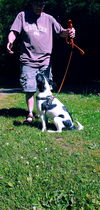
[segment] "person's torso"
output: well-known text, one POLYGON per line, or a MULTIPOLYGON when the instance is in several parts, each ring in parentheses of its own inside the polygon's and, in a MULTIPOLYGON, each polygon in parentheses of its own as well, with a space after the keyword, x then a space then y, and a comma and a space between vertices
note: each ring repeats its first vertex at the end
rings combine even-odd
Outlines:
POLYGON ((50 16, 44 13, 42 13, 40 17, 36 18, 32 12, 28 11, 23 14, 23 20, 22 36, 23 42, 25 46, 27 49, 32 51, 37 54, 38 53, 51 53, 52 47, 52 23, 50 21, 50 16))

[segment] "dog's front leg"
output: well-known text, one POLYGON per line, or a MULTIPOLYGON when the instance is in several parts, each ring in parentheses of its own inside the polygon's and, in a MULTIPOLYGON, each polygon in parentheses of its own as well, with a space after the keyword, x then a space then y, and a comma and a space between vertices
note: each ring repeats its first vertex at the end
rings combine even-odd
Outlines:
POLYGON ((42 125, 42 132, 46 131, 46 125, 45 114, 41 114, 40 117, 41 117, 42 125))

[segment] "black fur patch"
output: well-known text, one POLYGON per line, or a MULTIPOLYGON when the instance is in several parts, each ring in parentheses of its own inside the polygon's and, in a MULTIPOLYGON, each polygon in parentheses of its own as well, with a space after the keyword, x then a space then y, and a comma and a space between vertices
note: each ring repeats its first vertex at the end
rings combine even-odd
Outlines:
POLYGON ((68 129, 71 129, 69 128, 73 125, 72 124, 70 120, 65 120, 67 121, 63 121, 64 126, 68 129))
POLYGON ((55 97, 49 96, 48 96, 44 102, 42 104, 42 111, 44 111, 45 109, 45 111, 53 109, 55 106, 56 108, 56 104, 52 104, 52 102, 54 98, 55 97))
POLYGON ((75 126, 73 126, 68 129, 72 130, 77 130, 79 129, 75 126))
POLYGON ((73 119, 70 112, 67 110, 65 106, 62 106, 62 109, 69 114, 73 122, 73 119))
POLYGON ((71 120, 65 120, 67 121, 63 121, 63 124, 66 126, 62 129, 65 130, 67 129, 68 130, 78 130, 78 127, 74 126, 73 124, 73 127, 70 121, 71 120))
POLYGON ((62 108, 64 111, 69 113, 65 106, 62 106, 62 108))
POLYGON ((54 104, 51 104, 48 109, 49 110, 50 110, 56 107, 58 105, 54 104))
POLYGON ((49 79, 48 82, 50 86, 52 86, 53 91, 57 91, 57 85, 54 81, 49 79))
POLYGON ((36 78, 37 84, 37 88, 38 88, 40 92, 44 92, 45 88, 45 80, 42 74, 37 74, 36 78))
POLYGON ((65 115, 62 114, 58 115, 58 117, 64 118, 64 116, 65 115))

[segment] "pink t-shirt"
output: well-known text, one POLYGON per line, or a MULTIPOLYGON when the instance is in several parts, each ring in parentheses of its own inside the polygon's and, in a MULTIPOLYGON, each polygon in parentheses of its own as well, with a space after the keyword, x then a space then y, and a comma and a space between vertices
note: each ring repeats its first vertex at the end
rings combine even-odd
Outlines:
POLYGON ((53 33, 53 29, 58 35, 63 30, 62 26, 50 15, 46 14, 47 13, 42 12, 40 16, 37 17, 33 12, 34 11, 23 11, 18 14, 13 23, 10 30, 16 31, 21 34, 22 45, 21 46, 20 60, 23 64, 28 65, 32 67, 37 67, 48 66, 50 62, 50 58, 52 51, 53 33))

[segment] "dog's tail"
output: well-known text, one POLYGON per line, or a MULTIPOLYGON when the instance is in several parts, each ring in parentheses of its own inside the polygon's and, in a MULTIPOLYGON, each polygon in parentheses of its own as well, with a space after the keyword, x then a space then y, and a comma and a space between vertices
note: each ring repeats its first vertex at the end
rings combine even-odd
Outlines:
POLYGON ((75 128, 78 130, 83 130, 84 128, 83 124, 82 126, 78 121, 76 121, 78 125, 79 126, 75 128))

